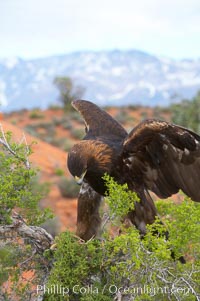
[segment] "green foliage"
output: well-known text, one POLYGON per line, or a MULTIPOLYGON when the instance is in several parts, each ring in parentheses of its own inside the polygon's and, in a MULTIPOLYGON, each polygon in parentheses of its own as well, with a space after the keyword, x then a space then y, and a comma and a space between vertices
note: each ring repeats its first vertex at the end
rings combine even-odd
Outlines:
POLYGON ((81 124, 84 124, 82 117, 78 112, 73 110, 74 111, 70 112, 70 116, 69 114, 71 120, 73 120, 81 124))
MULTIPOLYGON (((163 301, 172 300, 181 300, 188 301, 197 300, 195 296, 200 293, 200 252, 199 223, 200 205, 194 203, 186 198, 184 202, 178 205, 168 201, 158 201, 159 214, 163 216, 164 226, 158 218, 154 224, 147 227, 147 235, 141 240, 138 230, 133 227, 126 228, 121 224, 121 235, 113 237, 110 233, 110 228, 106 227, 103 228, 102 240, 92 239, 87 242, 80 240, 69 232, 62 233, 57 239, 57 249, 55 253, 55 263, 47 287, 45 300, 51 301, 55 300, 86 301, 136 300, 140 301, 147 300, 163 301), (177 260, 172 259, 171 254, 172 250, 177 258, 181 255, 188 257, 187 263, 183 265, 177 260), (166 229, 170 232, 170 236, 167 241, 165 235, 166 229), (56 285, 60 288, 60 292, 51 291, 56 285)), ((114 225, 119 222, 118 214, 122 218, 130 210, 134 208, 134 202, 138 200, 137 196, 128 190, 126 185, 121 186, 114 182, 107 174, 104 179, 107 183, 109 194, 105 199, 109 207, 109 221, 114 225)))
POLYGON ((12 246, 7 246, 3 248, 0 248, 0 257, 2 265, 1 263, 0 267, 0 286, 6 281, 8 280, 10 270, 11 270, 14 265, 15 267, 18 261, 19 252, 12 246))
POLYGON ((33 136, 41 139, 46 141, 47 143, 49 138, 51 141, 56 134, 56 129, 54 124, 50 122, 39 122, 41 123, 31 124, 30 124, 25 127, 26 131, 27 132, 33 136), (39 131, 42 130, 42 133, 39 131))
POLYGON ((59 168, 58 168, 55 170, 55 174, 58 176, 64 176, 64 172, 65 173, 63 169, 59 168))
POLYGON ((31 111, 30 115, 29 115, 31 119, 40 119, 44 118, 44 116, 40 110, 38 109, 33 109, 35 110, 31 111))
POLYGON ((197 95, 190 100, 186 99, 184 100, 180 103, 171 105, 170 108, 172 112, 172 121, 176 124, 178 124, 191 129, 198 133, 200 133, 200 92, 198 92, 197 95))
POLYGON ((59 100, 65 110, 66 111, 70 111, 72 110, 71 103, 74 99, 78 99, 81 98, 84 92, 84 90, 83 88, 79 86, 75 86, 71 78, 67 77, 56 77, 54 80, 54 84, 56 85, 59 90, 60 94, 59 100))
POLYGON ((64 145, 62 142, 62 147, 64 151, 68 152, 72 147, 74 145, 70 140, 66 140, 65 142, 64 140, 64 145))
POLYGON ((153 110, 153 117, 157 119, 164 120, 165 120, 164 114, 168 114, 169 116, 170 112, 170 108, 166 107, 168 108, 165 108, 157 106, 157 108, 156 106, 153 110))
POLYGON ((106 199, 107 203, 109 206, 109 211, 110 216, 121 218, 122 218, 127 215, 129 211, 134 210, 134 207, 135 201, 139 201, 139 199, 136 193, 129 190, 127 184, 120 185, 115 182, 110 176, 106 174, 103 178, 105 180, 107 188, 108 194, 106 199))
POLYGON ((82 129, 75 128, 71 130, 71 133, 74 138, 77 139, 81 140, 84 136, 85 134, 85 130, 81 128, 82 129))
POLYGON ((124 124, 129 121, 130 121, 131 118, 131 121, 133 121, 132 118, 129 117, 129 113, 127 109, 125 108, 121 108, 118 113, 115 117, 118 122, 122 124, 124 124))
POLYGON ((31 150, 28 151, 29 153, 27 154, 27 146, 23 145, 19 145, 11 141, 11 135, 9 132, 7 135, 7 142, 15 153, 14 155, 4 146, 0 144, 0 224, 5 223, 6 224, 11 221, 10 217, 13 209, 17 207, 19 212, 24 219, 25 217, 28 224, 36 225, 41 224, 45 220, 50 217, 49 210, 41 211, 38 206, 38 202, 42 199, 47 192, 47 188, 44 184, 39 184, 36 178, 36 170, 32 168, 27 168, 26 163, 27 157, 31 152, 31 150))
POLYGON ((70 114, 60 117, 55 116, 52 120, 52 122, 34 122, 34 124, 29 124, 25 126, 25 128, 26 132, 27 132, 33 136, 38 138, 46 142, 62 149, 65 151, 67 151, 71 148, 73 143, 70 139, 63 139, 63 137, 58 137, 57 133, 58 127, 62 127, 62 128, 67 131, 65 132, 70 131, 71 136, 72 136, 76 139, 81 139, 85 135, 85 131, 82 129, 74 129, 72 124, 72 120, 76 120, 75 121, 80 123, 80 117, 77 112, 75 115, 74 112, 70 112, 70 114))
POLYGON ((56 111, 60 110, 60 106, 56 104, 51 104, 49 107, 49 109, 56 111))
POLYGON ((141 119, 142 121, 147 119, 148 117, 148 115, 146 111, 142 111, 141 114, 141 119))
POLYGON ((55 218, 52 218, 44 222, 41 226, 43 228, 54 237, 58 235, 60 232, 60 225, 59 218, 57 217, 53 217, 55 218))
MULTIPOLYGON (((39 225, 52 217, 52 213, 47 209, 42 210, 39 206, 40 200, 46 195, 48 188, 46 184, 39 184, 38 179, 37 170, 31 167, 28 159, 32 149, 26 145, 18 144, 12 141, 11 132, 6 135, 2 132, 0 137, 1 141, 0 148, 0 224, 1 230, 13 223, 13 215, 16 211, 19 217, 26 222, 26 225, 39 225)), ((18 232, 13 231, 13 235, 3 236, 0 246, 0 286, 2 286, 2 290, 0 290, 0 300, 27 300, 30 290, 31 285, 43 275, 43 270, 47 264, 41 254, 35 254, 33 245, 31 239, 24 238, 17 235, 18 232), (22 281, 23 272, 35 269, 34 279, 31 279, 31 283, 22 281), (9 279, 9 289, 7 290, 3 283, 9 279), (38 268, 40 271, 38 275, 38 268)), ((14 229, 12 224, 10 231, 14 229)), ((19 226, 16 223, 16 228, 19 226)))
POLYGON ((198 203, 192 202, 189 197, 185 197, 183 202, 179 204, 174 205, 173 201, 161 201, 157 202, 158 211, 163 215, 163 219, 170 234, 170 241, 176 252, 177 259, 181 255, 187 253, 188 249, 190 250, 189 255, 193 257, 196 261, 200 260, 200 254, 199 250, 200 246, 200 239, 199 235, 200 231, 200 225, 199 221, 200 211, 200 206, 198 203))
POLYGON ((75 179, 68 179, 64 176, 61 176, 58 182, 58 186, 63 197, 69 198, 73 198, 77 197, 79 192, 80 188, 74 180, 75 179))

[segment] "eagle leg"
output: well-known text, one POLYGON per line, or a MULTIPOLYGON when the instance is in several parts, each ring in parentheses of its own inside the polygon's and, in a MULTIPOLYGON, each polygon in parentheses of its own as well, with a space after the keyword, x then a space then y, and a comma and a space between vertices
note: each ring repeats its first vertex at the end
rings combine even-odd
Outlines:
POLYGON ((139 196, 140 200, 139 202, 135 202, 135 208, 132 212, 131 210, 128 214, 128 217, 133 225, 140 231, 141 236, 144 236, 146 233, 146 225, 149 224, 153 224, 157 215, 157 211, 154 203, 148 192, 146 190, 142 190, 139 192, 137 192, 138 196, 139 196))
POLYGON ((99 208, 102 200, 102 196, 94 191, 88 184, 89 183, 84 182, 81 187, 78 198, 77 219, 77 226, 76 235, 86 241, 90 239, 95 236, 98 236, 101 224, 101 219, 99 213, 99 208))

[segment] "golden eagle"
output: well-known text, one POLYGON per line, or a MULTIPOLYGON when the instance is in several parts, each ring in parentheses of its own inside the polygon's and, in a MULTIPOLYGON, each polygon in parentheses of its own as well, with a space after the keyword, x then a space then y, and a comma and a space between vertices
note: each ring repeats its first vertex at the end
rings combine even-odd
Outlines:
POLYGON ((186 128, 163 121, 154 119, 149 119, 140 123, 128 134, 122 126, 107 113, 91 102, 84 100, 77 100, 72 102, 72 106, 80 113, 85 121, 86 129, 86 134, 83 140, 73 146, 68 155, 68 169, 75 178, 78 184, 82 184, 78 201, 77 234, 86 240, 97 233, 100 223, 100 219, 98 211, 101 200, 106 192, 106 187, 102 177, 106 173, 113 177, 120 184, 127 183, 129 189, 136 192, 141 200, 140 202, 136 202, 134 211, 129 213, 129 218, 134 225, 140 230, 141 234, 145 233, 146 225, 154 222, 156 214, 156 209, 153 201, 148 191, 153 191, 159 198, 166 198, 178 192, 180 189, 194 201, 200 202, 200 136, 186 128))

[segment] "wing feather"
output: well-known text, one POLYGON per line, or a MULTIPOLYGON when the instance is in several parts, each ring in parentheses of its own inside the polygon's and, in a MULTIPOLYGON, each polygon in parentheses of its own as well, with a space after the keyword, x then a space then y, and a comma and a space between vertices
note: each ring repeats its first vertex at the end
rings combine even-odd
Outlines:
POLYGON ((120 138, 123 139, 127 136, 127 133, 123 127, 106 112, 101 109, 93 103, 90 102, 85 100, 76 100, 72 102, 72 106, 80 113, 85 121, 86 129, 86 135, 85 139, 86 139, 99 136, 115 136, 120 138))
POLYGON ((128 159, 131 164, 128 165, 131 174, 134 180, 145 183, 146 188, 156 193, 159 197, 164 198, 168 197, 175 193, 180 189, 195 201, 200 203, 200 191, 199 187, 200 181, 200 136, 185 128, 162 121, 153 120, 149 120, 141 123, 134 129, 130 133, 124 141, 123 152, 123 156, 125 163, 128 159), (140 164, 140 168, 138 168, 138 164, 140 164))

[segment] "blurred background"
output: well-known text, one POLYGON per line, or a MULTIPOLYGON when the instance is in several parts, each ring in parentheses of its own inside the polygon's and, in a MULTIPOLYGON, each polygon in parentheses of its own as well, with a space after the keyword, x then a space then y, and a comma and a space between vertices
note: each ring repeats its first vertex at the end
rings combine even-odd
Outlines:
POLYGON ((167 105, 183 98, 192 98, 200 87, 200 2, 196 0, 177 0, 173 1, 145 0, 138 1, 130 0, 120 1, 108 0, 97 1, 87 0, 83 1, 77 0, 9 0, 0 2, 0 98, 2 111, 7 111, 38 107, 43 109, 57 102, 58 91, 53 83, 54 78, 58 76, 68 76, 77 84, 82 86, 85 90, 84 97, 92 100, 100 105, 119 105, 135 104, 152 106, 159 105, 167 105))
POLYGON ((83 119, 71 108, 70 101, 76 98, 82 98, 90 100, 103 107, 130 131, 138 122, 146 118, 153 117, 175 122, 200 132, 200 2, 196 0, 170 0, 166 1, 152 0, 126 0, 122 1, 106 0, 97 1, 87 0, 8 0, 0 2, 0 98, 1 122, 5 130, 11 130, 16 140, 25 132, 28 142, 37 141, 31 158, 34 164, 40 167, 40 181, 49 183, 49 193, 41 202, 41 206, 50 206, 57 217, 49 226, 54 233, 68 228, 74 230, 76 222, 76 200, 78 188, 66 169, 66 155, 71 146, 84 135, 83 119))

